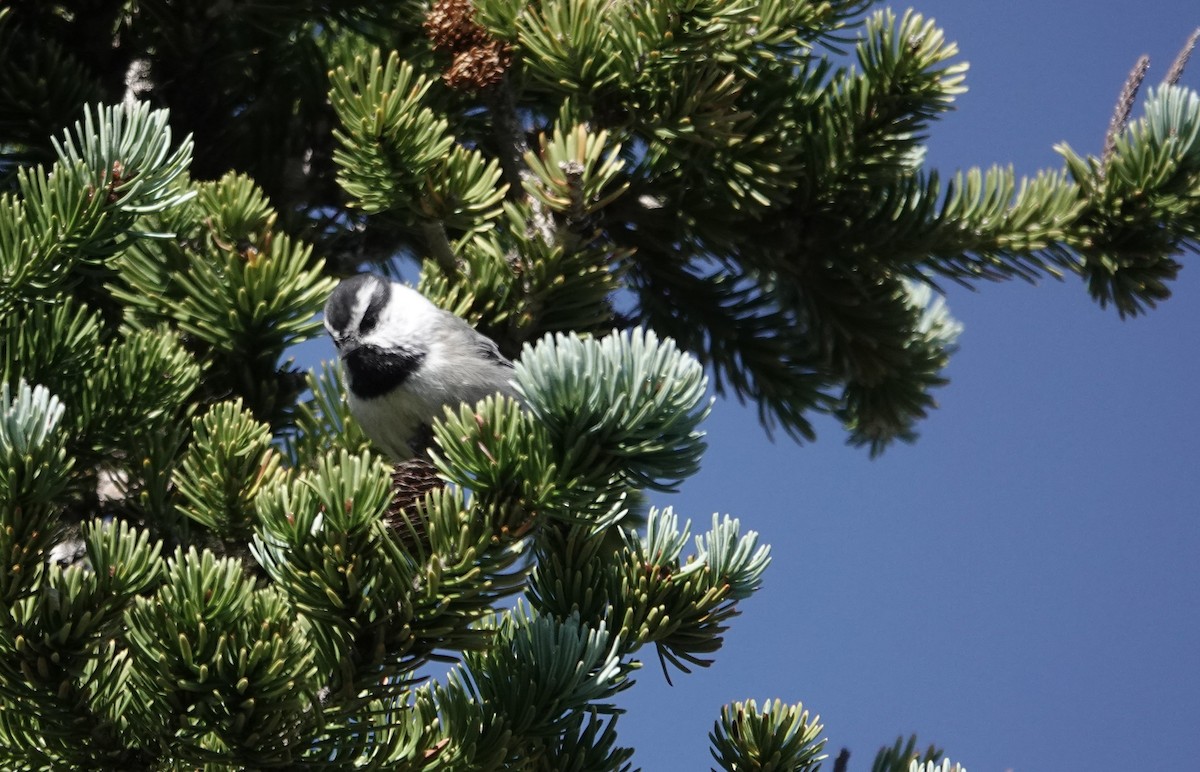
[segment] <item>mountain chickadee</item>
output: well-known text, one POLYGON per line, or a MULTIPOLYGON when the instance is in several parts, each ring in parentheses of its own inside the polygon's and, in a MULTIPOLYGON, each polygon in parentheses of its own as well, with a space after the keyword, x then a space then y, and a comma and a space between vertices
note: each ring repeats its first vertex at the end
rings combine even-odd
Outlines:
POLYGON ((519 398, 511 381, 514 365, 500 354, 495 342, 473 329, 466 321, 436 306, 412 288, 369 274, 359 274, 343 280, 329 296, 324 311, 324 324, 336 346, 343 366, 350 410, 370 438, 398 462, 421 454, 432 441, 431 422, 443 414, 443 406, 474 403, 493 393, 519 398))

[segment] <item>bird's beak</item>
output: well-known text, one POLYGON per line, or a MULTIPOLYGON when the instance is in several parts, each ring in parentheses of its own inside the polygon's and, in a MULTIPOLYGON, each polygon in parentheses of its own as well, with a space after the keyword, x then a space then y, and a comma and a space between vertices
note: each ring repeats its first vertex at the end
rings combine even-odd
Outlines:
POLYGON ((345 357, 361 346, 361 342, 357 335, 348 335, 339 338, 335 338, 334 342, 340 356, 345 357))

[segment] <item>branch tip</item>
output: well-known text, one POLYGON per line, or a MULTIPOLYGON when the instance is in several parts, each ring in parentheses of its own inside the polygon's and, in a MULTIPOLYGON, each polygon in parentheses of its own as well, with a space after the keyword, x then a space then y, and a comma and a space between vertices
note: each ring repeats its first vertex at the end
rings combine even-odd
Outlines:
POLYGON ((1104 172, 1110 159, 1115 151, 1117 140, 1126 127, 1140 88, 1151 64, 1148 55, 1142 55, 1137 61, 1127 78, 1123 86, 1114 109, 1107 131, 1101 161, 1101 176, 1104 172))
POLYGON ((1192 32, 1181 51, 1177 55, 1170 68, 1163 82, 1168 85, 1176 85, 1181 78, 1192 53, 1200 39, 1200 26, 1192 32))

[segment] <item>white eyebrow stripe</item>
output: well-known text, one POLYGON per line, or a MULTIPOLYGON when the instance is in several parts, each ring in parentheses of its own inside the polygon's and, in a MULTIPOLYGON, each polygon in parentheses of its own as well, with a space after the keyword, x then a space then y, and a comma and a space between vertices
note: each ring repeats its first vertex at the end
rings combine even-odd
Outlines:
POLYGON ((360 331, 362 321, 370 305, 373 293, 373 288, 368 282, 357 290, 355 297, 355 301, 351 309, 350 323, 348 325, 349 330, 360 331))

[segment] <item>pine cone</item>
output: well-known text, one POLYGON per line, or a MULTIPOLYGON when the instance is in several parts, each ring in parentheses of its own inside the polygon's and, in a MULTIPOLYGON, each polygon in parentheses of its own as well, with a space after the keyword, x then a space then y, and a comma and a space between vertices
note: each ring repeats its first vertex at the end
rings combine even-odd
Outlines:
POLYGON ((474 21, 475 9, 471 0, 437 0, 430 9, 426 17, 424 28, 435 50, 451 53, 459 52, 470 49, 487 42, 489 38, 487 30, 481 25, 474 21))
POLYGON ((443 81, 451 88, 462 90, 481 90, 497 84, 501 81, 512 60, 511 50, 507 44, 501 41, 492 39, 482 44, 456 54, 450 67, 443 75, 443 81))
POLYGON ((426 521, 416 504, 422 500, 427 492, 443 486, 443 481, 437 477, 435 467, 422 456, 399 463, 394 467, 392 475, 393 501, 384 518, 385 522, 410 552, 417 554, 429 552, 426 521))

